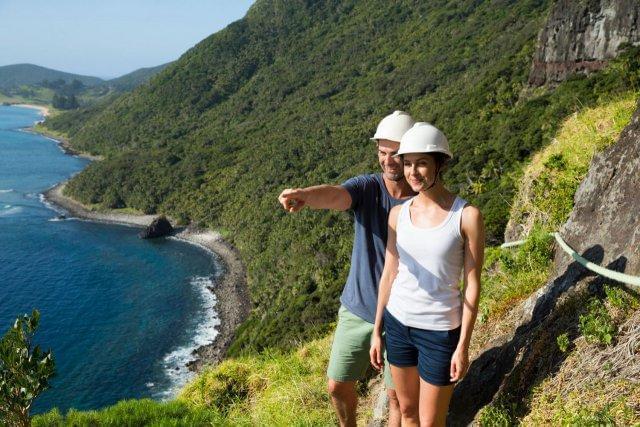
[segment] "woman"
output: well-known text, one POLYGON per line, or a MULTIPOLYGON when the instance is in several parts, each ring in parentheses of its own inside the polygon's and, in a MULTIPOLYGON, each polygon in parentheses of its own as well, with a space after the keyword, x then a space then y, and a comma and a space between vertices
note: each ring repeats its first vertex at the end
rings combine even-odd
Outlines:
POLYGON ((419 122, 403 135, 397 156, 402 156, 406 181, 418 195, 391 210, 384 269, 380 281, 377 310, 370 354, 372 365, 377 369, 382 369, 382 334, 384 330, 387 355, 402 414, 402 425, 444 425, 454 383, 464 377, 469 364, 468 349, 477 313, 484 248, 484 227, 480 211, 446 189, 441 181, 440 174, 446 162, 452 157, 446 138, 438 129, 427 123, 419 122), (464 293, 462 298, 459 284, 463 271, 464 293))

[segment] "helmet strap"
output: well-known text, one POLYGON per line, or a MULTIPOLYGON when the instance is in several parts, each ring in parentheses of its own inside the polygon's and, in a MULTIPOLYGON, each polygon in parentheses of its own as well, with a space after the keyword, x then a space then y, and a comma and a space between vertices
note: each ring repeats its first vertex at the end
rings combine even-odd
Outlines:
POLYGON ((440 165, 438 164, 436 168, 436 171, 435 176, 433 182, 424 190, 427 191, 433 187, 434 186, 435 186, 438 180, 439 171, 440 169, 440 165))

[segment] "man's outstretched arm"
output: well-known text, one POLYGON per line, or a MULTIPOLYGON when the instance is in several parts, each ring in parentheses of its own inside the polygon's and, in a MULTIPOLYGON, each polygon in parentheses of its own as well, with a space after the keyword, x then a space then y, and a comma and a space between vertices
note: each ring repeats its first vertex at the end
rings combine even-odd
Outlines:
POLYGON ((279 195, 279 201, 283 207, 288 212, 296 212, 307 206, 313 209, 329 209, 343 211, 349 209, 352 203, 352 199, 350 193, 343 187, 339 185, 320 185, 303 188, 291 189, 286 189, 279 195))

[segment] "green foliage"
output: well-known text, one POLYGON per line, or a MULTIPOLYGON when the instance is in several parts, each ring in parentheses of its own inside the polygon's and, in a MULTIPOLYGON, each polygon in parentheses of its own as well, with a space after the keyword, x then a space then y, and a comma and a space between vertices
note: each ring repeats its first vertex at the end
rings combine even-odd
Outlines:
POLYGON ((135 426, 141 425, 182 426, 210 425, 223 426, 321 426, 334 425, 336 420, 326 389, 326 366, 331 343, 331 335, 307 343, 288 352, 265 351, 261 354, 226 360, 214 367, 207 368, 193 381, 184 388, 176 400, 164 404, 146 399, 122 401, 115 405, 95 411, 70 411, 64 416, 56 410, 34 417, 33 426, 59 425, 64 426, 118 426, 122 425, 135 426))
POLYGON ((579 316, 579 327, 581 332, 588 342, 604 345, 610 345, 617 331, 617 328, 610 315, 606 307, 602 301, 596 298, 591 298, 588 304, 587 313, 579 316))
POLYGON ((562 334, 558 336, 557 336, 556 340, 558 347, 562 353, 566 353, 569 347, 570 343, 567 332, 562 334))
POLYGON ((640 308, 640 299, 632 293, 624 290, 620 286, 605 285, 604 288, 607 301, 613 307, 625 313, 632 309, 636 309, 640 308))
POLYGON ((513 411, 503 404, 499 402, 492 403, 482 408, 478 416, 479 425, 483 427, 507 427, 515 424, 511 414, 513 411))
POLYGON ((74 94, 68 95, 60 95, 56 93, 53 97, 52 102, 53 107, 62 110, 70 110, 78 108, 79 106, 78 102, 74 94))
POLYGON ((514 303, 529 295, 546 282, 549 268, 553 253, 552 248, 553 239, 547 231, 535 228, 531 233, 525 244, 515 248, 502 249, 498 247, 487 247, 482 278, 483 287, 480 302, 481 322, 486 322, 489 318, 503 315, 514 303))
POLYGON ((608 407, 602 408, 604 409, 594 411, 587 408, 582 408, 575 412, 571 412, 565 411, 558 419, 558 425, 567 426, 591 426, 595 427, 606 426, 615 426, 616 424, 615 420, 608 411, 608 407))
POLYGON ((214 410, 203 408, 197 408, 180 401, 158 402, 148 399, 126 400, 101 410, 95 411, 82 411, 70 410, 67 414, 63 415, 56 409, 44 414, 33 417, 32 423, 33 427, 58 426, 72 426, 76 427, 85 426, 140 426, 144 425, 159 426, 181 426, 185 427, 207 425, 225 426, 233 424, 224 422, 223 418, 214 410))
POLYGON ((552 142, 540 152, 535 155, 530 164, 526 166, 510 214, 510 222, 522 230, 521 234, 526 235, 529 229, 535 225, 555 231, 567 220, 573 208, 574 195, 580 183, 586 175, 593 155, 613 143, 629 121, 636 108, 638 93, 632 91, 621 95, 610 101, 604 101, 591 108, 585 108, 563 121, 552 142))
POLYGON ((222 412, 228 421, 235 424, 291 426, 324 425, 335 425, 335 417, 326 389, 326 367, 330 351, 331 335, 310 342, 291 351, 285 352, 267 350, 258 355, 252 355, 226 360, 217 366, 206 370, 195 380, 184 388, 178 398, 198 407, 211 408, 222 412))
POLYGON ((24 426, 29 426, 29 412, 34 399, 43 391, 49 387, 49 381, 54 374, 54 360, 50 351, 42 351, 39 346, 32 347, 32 340, 38 326, 40 316, 38 311, 34 310, 31 316, 25 314, 17 319, 14 324, 0 340, 0 418, 11 425, 24 426))
POLYGON ((213 228, 224 228, 246 262, 254 309, 248 322, 238 331, 231 354, 271 347, 285 348, 311 334, 328 332, 348 270, 352 233, 351 217, 343 213, 305 211, 297 215, 286 215, 277 205, 277 196, 283 188, 339 182, 351 176, 378 170, 374 150, 367 140, 381 117, 398 108, 441 127, 451 142, 455 158, 444 179, 451 188, 482 209, 490 243, 501 241, 522 162, 550 141, 564 117, 583 107, 629 90, 624 63, 604 73, 573 79, 552 90, 521 98, 527 80, 536 37, 551 1, 529 0, 496 4, 474 0, 419 2, 407 1, 305 1, 261 0, 252 7, 247 16, 201 42, 145 85, 102 106, 50 119, 46 126, 69 134, 77 150, 107 156, 104 161, 93 163, 68 184, 68 193, 82 202, 113 205, 115 193, 126 206, 150 213, 158 212, 213 228))

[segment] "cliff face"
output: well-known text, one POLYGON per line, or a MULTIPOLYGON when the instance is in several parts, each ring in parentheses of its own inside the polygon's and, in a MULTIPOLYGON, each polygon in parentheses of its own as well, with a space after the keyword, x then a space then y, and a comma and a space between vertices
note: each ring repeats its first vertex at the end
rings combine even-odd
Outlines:
POLYGON ((604 67, 609 59, 615 58, 622 43, 640 44, 640 2, 636 0, 558 0, 551 12, 549 19, 539 35, 537 47, 528 84, 535 86, 558 83, 564 80, 571 74, 598 70, 604 67))
MULTIPOLYGON (((595 156, 586 178, 581 184, 575 196, 575 206, 568 221, 560 231, 565 240, 580 254, 596 247, 602 254, 599 264, 634 275, 640 275, 640 215, 638 215, 638 204, 640 200, 640 107, 634 115, 631 122, 621 135, 617 143, 595 156)), ((556 256, 557 271, 562 271, 573 261, 563 252, 557 249, 556 256)))
MULTIPOLYGON (((586 300, 582 293, 595 294, 602 291, 604 285, 614 282, 591 273, 576 262, 557 246, 555 253, 556 268, 551 280, 508 314, 509 332, 494 337, 484 350, 472 363, 466 378, 455 388, 449 418, 450 425, 466 425, 474 421, 480 409, 487 404, 504 399, 508 402, 522 402, 526 400, 532 384, 538 384, 555 373, 567 356, 558 350, 554 343, 560 333, 572 331, 571 339, 576 340, 578 319, 586 300)), ((636 211, 640 197, 640 103, 630 123, 615 144, 594 157, 588 172, 575 196, 575 205, 570 217, 560 231, 564 239, 579 253, 594 263, 632 275, 640 275, 640 217, 636 211)), ((575 373, 592 380, 597 375, 592 372, 575 373)), ((638 357, 634 349, 630 356, 638 357)), ((613 375, 611 382, 619 378, 613 375)))

